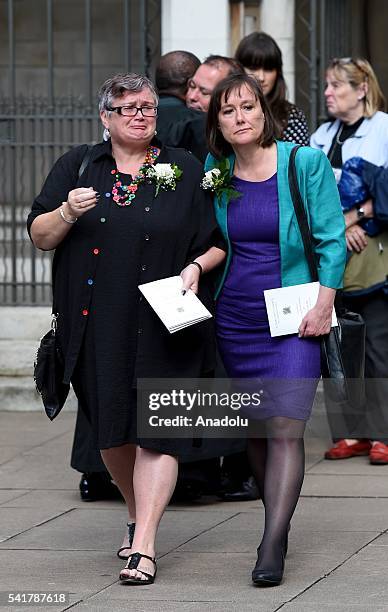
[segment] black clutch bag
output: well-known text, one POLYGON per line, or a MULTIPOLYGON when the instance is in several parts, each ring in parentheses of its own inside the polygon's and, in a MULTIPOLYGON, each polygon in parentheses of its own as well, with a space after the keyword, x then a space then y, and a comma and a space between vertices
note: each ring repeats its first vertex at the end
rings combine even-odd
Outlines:
POLYGON ((43 337, 38 348, 36 358, 34 365, 34 378, 37 390, 41 396, 47 416, 52 420, 57 416, 63 407, 69 393, 70 385, 63 383, 64 367, 64 360, 60 349, 57 342, 56 332, 58 315, 53 314, 51 328, 43 337))
MULTIPOLYGON (((324 380, 325 390, 333 401, 338 403, 349 402, 355 409, 363 405, 365 396, 364 372, 365 364, 365 338, 366 332, 365 323, 361 316, 344 308, 341 302, 340 294, 337 294, 335 304, 338 323, 338 327, 332 327, 330 333, 322 337, 321 346, 321 369, 324 380)), ((288 173, 290 190, 297 219, 311 276, 314 282, 318 280, 318 272, 313 248, 312 237, 297 180, 295 158, 299 146, 295 146, 291 152, 288 173)))

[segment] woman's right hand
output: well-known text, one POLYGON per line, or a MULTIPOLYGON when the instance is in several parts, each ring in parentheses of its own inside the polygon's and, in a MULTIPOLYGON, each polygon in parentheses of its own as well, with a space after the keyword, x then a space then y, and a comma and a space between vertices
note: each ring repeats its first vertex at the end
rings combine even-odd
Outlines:
POLYGON ((91 187, 86 188, 82 186, 81 188, 77 188, 69 192, 66 204, 67 204, 68 214, 75 218, 82 216, 83 214, 96 206, 99 196, 98 192, 97 192, 91 187))
POLYGON ((345 234, 346 242, 348 250, 353 251, 359 253, 365 249, 367 245, 366 232, 358 225, 353 225, 346 230, 345 234))

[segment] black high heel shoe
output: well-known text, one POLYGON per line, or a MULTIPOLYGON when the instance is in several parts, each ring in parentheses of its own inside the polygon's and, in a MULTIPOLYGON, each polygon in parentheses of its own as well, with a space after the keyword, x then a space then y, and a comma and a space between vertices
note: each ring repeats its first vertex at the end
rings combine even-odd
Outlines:
POLYGON ((272 571, 262 570, 258 567, 259 565, 260 545, 257 549, 257 560, 254 569, 252 573, 252 581, 256 586, 265 587, 278 586, 282 581, 284 572, 285 558, 287 554, 288 550, 288 536, 290 529, 290 523, 288 526, 283 545, 281 564, 280 570, 272 571))
POLYGON ((268 587, 277 586, 281 583, 283 578, 285 561, 284 554, 284 547, 281 556, 281 567, 276 570, 265 570, 258 567, 260 563, 259 558, 259 547, 258 550, 258 557, 256 562, 255 567, 252 572, 252 580, 255 586, 264 587, 268 587))

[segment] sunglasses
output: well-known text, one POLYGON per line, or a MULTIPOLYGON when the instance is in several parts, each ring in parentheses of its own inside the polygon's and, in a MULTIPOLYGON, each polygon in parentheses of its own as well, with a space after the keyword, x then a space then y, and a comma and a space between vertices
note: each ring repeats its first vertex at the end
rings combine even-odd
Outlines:
POLYGON ((353 64, 357 69, 368 77, 368 73, 362 65, 355 59, 351 57, 344 57, 342 58, 333 58, 330 62, 332 66, 344 66, 349 64, 353 64))

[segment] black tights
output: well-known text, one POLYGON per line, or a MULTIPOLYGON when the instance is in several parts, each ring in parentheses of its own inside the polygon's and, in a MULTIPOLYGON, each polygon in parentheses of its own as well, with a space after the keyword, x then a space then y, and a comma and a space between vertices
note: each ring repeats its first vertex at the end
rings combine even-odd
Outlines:
POLYGON ((283 417, 273 417, 264 422, 263 437, 248 440, 248 452, 252 468, 265 509, 265 525, 263 537, 260 545, 259 564, 261 569, 270 571, 279 569, 282 551, 288 527, 298 501, 304 476, 305 458, 303 436, 306 422, 300 420, 283 417))

